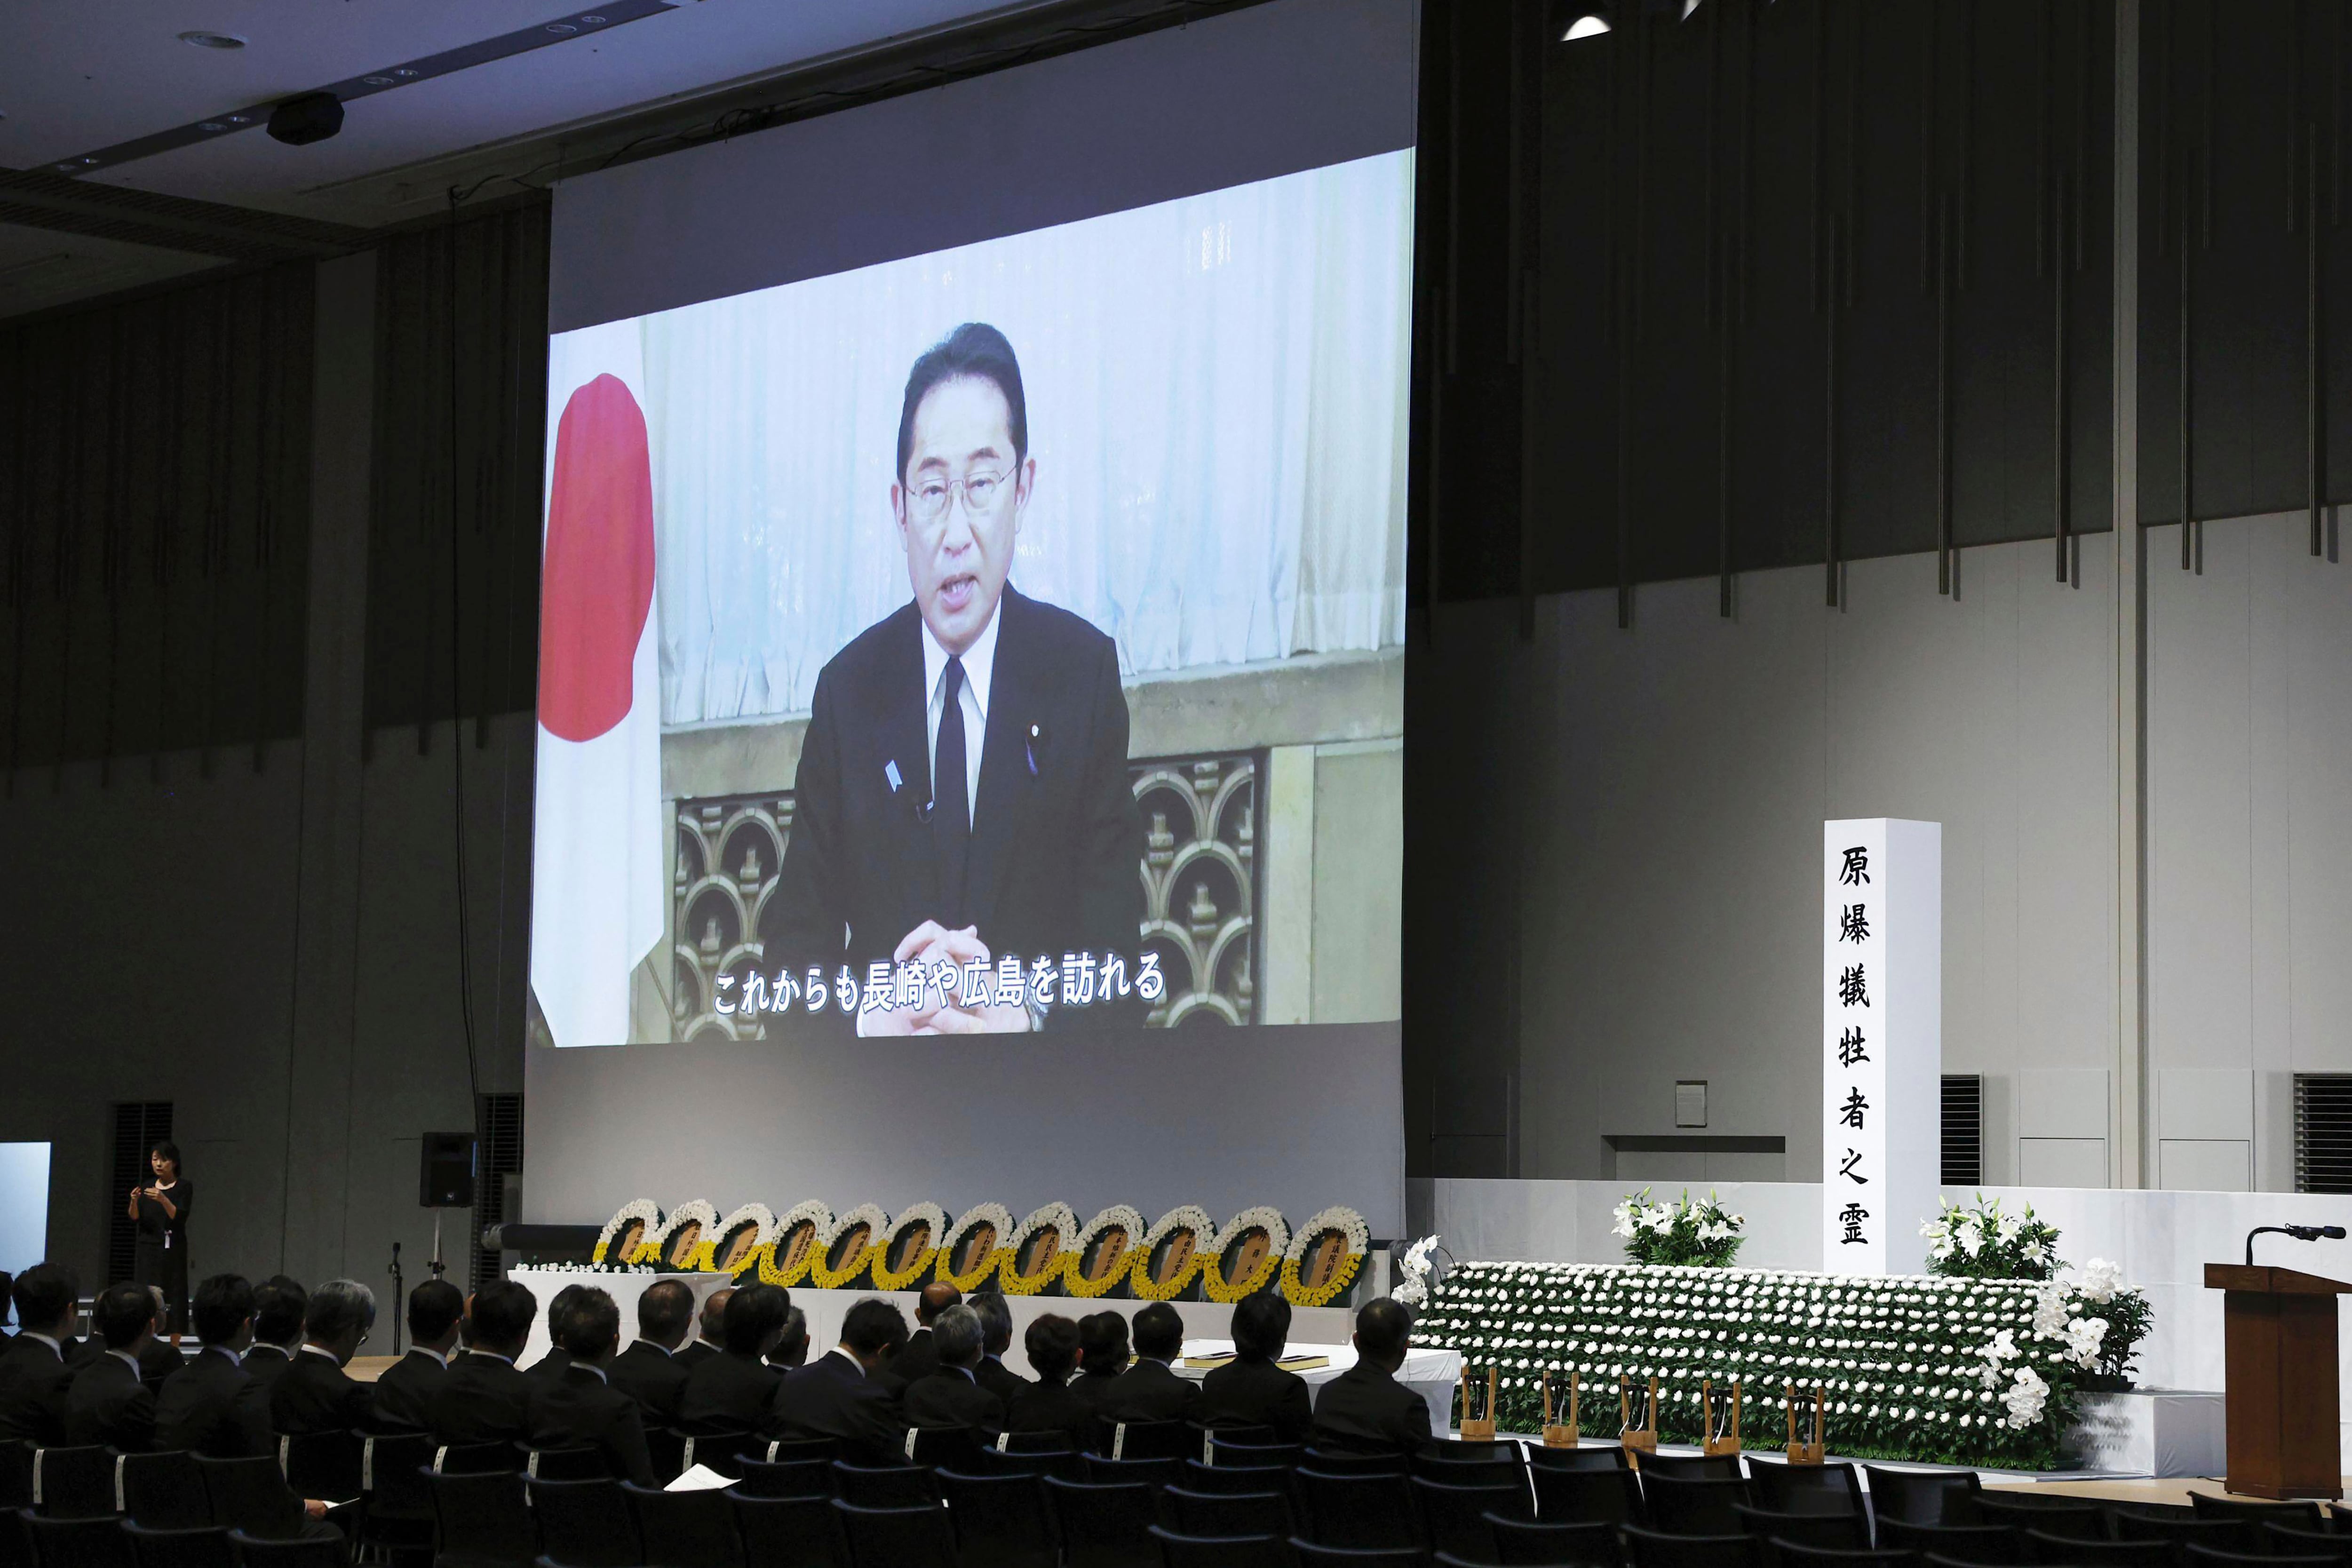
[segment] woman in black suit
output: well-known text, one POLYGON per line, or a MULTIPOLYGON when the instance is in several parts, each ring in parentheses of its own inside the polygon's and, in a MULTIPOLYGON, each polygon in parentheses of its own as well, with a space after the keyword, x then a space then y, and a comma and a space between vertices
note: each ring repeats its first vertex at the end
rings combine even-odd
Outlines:
POLYGON ((172 1142, 162 1142, 150 1151, 151 1183, 131 1189, 127 1213, 138 1225, 133 1278, 138 1284, 163 1290, 169 1332, 174 1345, 186 1329, 189 1296, 186 1226, 194 1198, 193 1184, 181 1173, 179 1152, 172 1142))

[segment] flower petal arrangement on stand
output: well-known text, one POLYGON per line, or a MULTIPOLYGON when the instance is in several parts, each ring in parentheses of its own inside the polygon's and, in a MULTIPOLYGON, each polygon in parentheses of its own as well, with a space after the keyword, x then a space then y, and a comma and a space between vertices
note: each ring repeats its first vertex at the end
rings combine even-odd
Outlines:
POLYGON ((819 1200, 806 1200, 788 1210, 775 1224, 773 1240, 760 1262, 760 1281, 789 1289, 801 1285, 809 1276, 823 1249, 824 1239, 833 1232, 835 1219, 830 1206, 819 1200))
POLYGON ((1061 1282, 1075 1256, 1069 1246, 1079 1229, 1075 1214, 1066 1204, 1056 1202, 1045 1205, 1025 1217, 1000 1255, 1000 1281, 1008 1297, 1045 1294, 1061 1282))
POLYGON ((663 1227, 666 1219, 659 1206, 651 1199, 638 1199, 623 1205, 606 1223, 593 1248, 591 1260, 597 1265, 629 1265, 646 1240, 663 1227))
POLYGON ((1182 1205, 1160 1216, 1135 1248, 1131 1289, 1136 1299, 1157 1301, 1178 1300, 1195 1283, 1217 1245, 1215 1227, 1207 1212, 1196 1205, 1182 1205))
POLYGON ((1414 1325, 1415 1342, 1457 1349, 1472 1365, 1499 1368, 1498 1413, 1504 1429, 1533 1432, 1540 1423, 1540 1377, 1577 1371, 1591 1386, 1612 1387, 1620 1374, 1661 1380, 1660 1434, 1669 1440, 1696 1441, 1700 1434, 1700 1382, 1742 1380, 1751 1391, 1823 1388, 1829 1447, 1841 1456, 2031 1469, 2057 1468, 2080 1394, 2101 1366, 2124 1370, 2145 1326, 2144 1301, 2102 1268, 2074 1283, 1956 1279, 1927 1277, 1863 1278, 1687 1267, 1472 1262, 1452 1268, 1414 1325))
POLYGON ((1624 1198, 1613 1211, 1613 1234, 1625 1239, 1625 1256, 1634 1263, 1682 1267, 1731 1268, 1744 1239, 1745 1217, 1726 1209, 1714 1193, 1695 1201, 1686 1191, 1674 1203, 1652 1204, 1648 1188, 1624 1198))
POLYGON ((888 1215, 878 1206, 869 1204, 856 1206, 839 1215, 830 1232, 822 1237, 811 1271, 810 1283, 818 1289, 844 1289, 855 1286, 868 1271, 891 1227, 888 1215))
POLYGON ((1065 1289, 1075 1298, 1092 1300, 1110 1295, 1128 1284, 1134 1253, 1147 1226, 1140 1212, 1127 1205, 1114 1205, 1099 1212, 1078 1232, 1071 1248, 1073 1259, 1064 1279, 1065 1289))
POLYGON ((1370 1247, 1369 1227, 1360 1215, 1350 1208, 1334 1207, 1318 1212, 1296 1231, 1282 1257, 1279 1289, 1294 1307, 1322 1307, 1344 1295, 1356 1279, 1370 1247))

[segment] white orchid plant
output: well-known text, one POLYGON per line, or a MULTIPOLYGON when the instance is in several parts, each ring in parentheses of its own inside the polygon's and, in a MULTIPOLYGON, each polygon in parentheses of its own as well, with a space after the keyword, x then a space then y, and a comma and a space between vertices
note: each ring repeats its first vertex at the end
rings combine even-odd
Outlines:
POLYGON ((1701 1380, 1743 1383, 1751 1409, 1778 1401, 1785 1386, 1824 1390, 1828 1446, 1843 1456, 2026 1469, 2058 1468, 2079 1394, 2096 1380, 2098 1367, 2124 1365, 2147 1326, 2145 1303, 2111 1264, 2093 1262, 2078 1279, 2039 1283, 1913 1277, 1860 1278, 1723 1268, 1465 1262, 1451 1268, 1415 1321, 1415 1343, 1459 1350, 1472 1367, 1498 1369, 1497 1415, 1504 1429, 1533 1433, 1540 1423, 1540 1378, 1549 1370, 1556 1388, 1570 1369, 1583 1377, 1589 1399, 1609 1404, 1619 1376, 1661 1379, 1661 1436, 1685 1442, 1699 1438, 1701 1380))
POLYGON ((1929 1272, 1953 1278, 2047 1280, 2063 1268, 2057 1255, 2058 1230, 2036 1216, 2030 1204, 2020 1213, 2004 1213, 1999 1199, 1988 1200, 1979 1192, 1973 1205, 1964 1207, 1944 1198, 1938 1216, 1923 1223, 1920 1234, 1929 1241, 1929 1272))
POLYGON ((1612 1234, 1624 1239, 1626 1258, 1637 1264, 1722 1268, 1731 1267, 1744 1240, 1745 1217, 1725 1207, 1715 1192, 1695 1201, 1686 1191, 1677 1200, 1654 1204, 1649 1188, 1625 1197, 1613 1210, 1612 1234))
POLYGON ((1399 1278, 1391 1293, 1392 1299, 1416 1314, 1427 1304, 1433 1291, 1432 1255, 1437 1247, 1439 1237, 1432 1234, 1413 1243, 1407 1249, 1399 1265, 1399 1278))

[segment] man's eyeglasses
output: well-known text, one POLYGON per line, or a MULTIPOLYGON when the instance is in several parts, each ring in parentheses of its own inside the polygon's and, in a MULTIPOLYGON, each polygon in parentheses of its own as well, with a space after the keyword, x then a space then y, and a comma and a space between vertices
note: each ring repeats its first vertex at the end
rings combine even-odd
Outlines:
POLYGON ((954 493, 961 489, 968 515, 981 515, 990 510, 1013 476, 1008 472, 979 472, 956 481, 930 474, 917 479, 908 491, 908 504, 914 518, 929 525, 944 518, 954 493))

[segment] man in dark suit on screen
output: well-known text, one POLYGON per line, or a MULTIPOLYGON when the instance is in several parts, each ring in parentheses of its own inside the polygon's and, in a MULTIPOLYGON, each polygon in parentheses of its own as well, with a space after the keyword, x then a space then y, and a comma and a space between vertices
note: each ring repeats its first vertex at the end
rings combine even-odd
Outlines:
POLYGON ((1137 990, 1139 974, 1141 823, 1127 775, 1129 718, 1114 642, 1079 616, 1024 596, 1008 583, 1017 536, 1036 480, 1021 374, 1011 345, 995 327, 967 322, 916 361, 903 399, 891 503, 913 599, 851 641, 819 673, 795 785, 794 816, 778 887, 780 917, 763 959, 786 976, 850 973, 861 989, 855 1023, 859 1035, 1023 1031, 1060 1020, 1105 1024, 1136 1014, 1136 995, 1079 1005, 1061 989, 1005 984, 1045 958, 1059 981, 1065 955, 1087 954, 1102 972, 1117 954, 1119 983, 1137 990), (956 984, 925 985, 914 1000, 872 994, 873 964, 911 962, 956 984))

